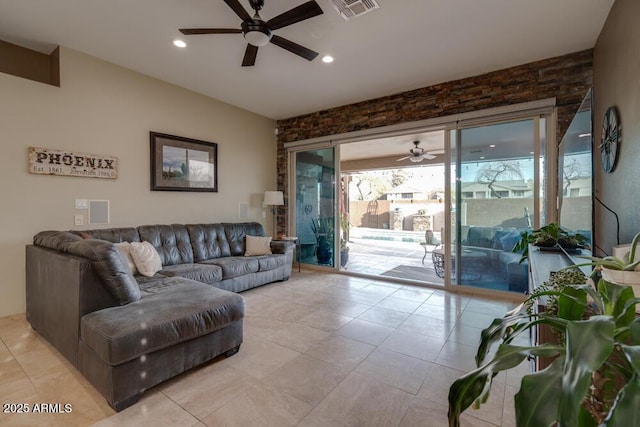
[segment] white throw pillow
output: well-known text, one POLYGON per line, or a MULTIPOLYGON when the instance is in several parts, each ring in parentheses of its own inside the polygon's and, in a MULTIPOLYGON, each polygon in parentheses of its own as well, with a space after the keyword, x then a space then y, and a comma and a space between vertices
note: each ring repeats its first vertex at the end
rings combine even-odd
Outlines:
POLYGON ((144 241, 146 242, 130 242, 130 252, 139 273, 145 276, 150 277, 162 269, 162 263, 159 255, 151 243, 144 241))
POLYGON ((137 274, 137 269, 135 263, 131 255, 131 246, 129 242, 122 242, 114 244, 119 251, 124 255, 127 260, 129 268, 132 274, 137 274))
POLYGON ((266 237, 254 236, 246 235, 245 252, 245 256, 253 256, 268 255, 272 254, 270 244, 273 237, 266 237))

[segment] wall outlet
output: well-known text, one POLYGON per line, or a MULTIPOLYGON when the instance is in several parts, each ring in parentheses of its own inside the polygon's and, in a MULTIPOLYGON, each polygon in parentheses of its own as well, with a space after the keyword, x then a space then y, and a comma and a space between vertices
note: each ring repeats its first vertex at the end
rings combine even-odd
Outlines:
POLYGON ((84 215, 74 215, 74 223, 76 226, 80 226, 84 225, 84 215))
POLYGON ((75 209, 88 209, 88 200, 86 199, 75 199, 75 209))

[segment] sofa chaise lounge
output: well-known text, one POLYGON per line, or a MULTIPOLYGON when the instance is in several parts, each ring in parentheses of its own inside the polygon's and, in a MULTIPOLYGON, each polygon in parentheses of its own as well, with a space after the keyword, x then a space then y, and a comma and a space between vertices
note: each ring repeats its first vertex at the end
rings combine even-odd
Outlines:
POLYGON ((265 254, 250 255, 245 244, 264 237, 264 229, 257 222, 183 225, 147 225, 134 228, 119 228, 82 231, 47 231, 36 234, 33 244, 26 247, 26 293, 27 319, 32 327, 68 359, 107 400, 117 412, 134 404, 145 390, 187 370, 221 355, 232 356, 241 346, 244 302, 239 292, 271 282, 288 280, 291 273, 294 245, 289 242, 263 242, 268 249, 265 254), (131 242, 153 247, 161 263, 159 270, 145 276, 133 273, 123 242, 131 242))

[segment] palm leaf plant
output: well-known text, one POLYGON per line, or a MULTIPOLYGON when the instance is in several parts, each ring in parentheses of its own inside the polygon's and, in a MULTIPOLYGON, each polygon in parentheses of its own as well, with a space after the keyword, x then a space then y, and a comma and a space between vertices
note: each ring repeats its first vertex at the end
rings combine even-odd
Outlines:
POLYGON ((483 330, 476 356, 477 368, 455 381, 449 389, 449 427, 460 426, 460 414, 472 405, 477 408, 489 398, 493 378, 500 372, 520 365, 523 361, 538 357, 550 357, 554 360, 546 369, 524 376, 514 400, 517 427, 562 426, 640 426, 640 319, 636 319, 635 306, 640 300, 635 298, 631 288, 600 280, 596 289, 591 285, 572 285, 539 293, 535 298, 546 295, 557 298, 556 312, 527 313, 524 303, 501 318, 495 319, 489 327, 483 330), (557 343, 543 343, 525 346, 513 344, 515 339, 541 325, 545 325, 558 331, 563 340, 557 343))

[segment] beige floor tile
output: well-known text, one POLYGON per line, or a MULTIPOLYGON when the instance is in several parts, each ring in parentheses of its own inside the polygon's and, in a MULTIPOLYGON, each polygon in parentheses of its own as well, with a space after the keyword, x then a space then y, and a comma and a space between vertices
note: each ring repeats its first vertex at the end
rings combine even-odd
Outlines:
POLYGON ((508 311, 512 310, 517 304, 505 301, 501 302, 483 299, 477 297, 473 297, 464 309, 468 311, 472 311, 497 317, 502 317, 508 311))
POLYGON ((335 332, 335 334, 377 346, 383 342, 395 329, 391 327, 358 319, 353 320, 335 332))
POLYGON ((354 279, 346 282, 333 283, 328 288, 335 288, 348 289, 352 291, 358 291, 367 286, 371 285, 371 281, 367 279, 353 278, 354 279))
POLYGON ((448 419, 447 414, 448 410, 448 406, 443 405, 421 398, 415 398, 411 403, 402 420, 399 427, 442 427, 448 425, 448 419))
POLYGON ((489 314, 485 314, 471 311, 465 311, 461 315, 459 319, 459 323, 470 326, 478 327, 483 329, 489 327, 495 318, 501 316, 494 316, 489 314))
POLYGON ((72 415, 76 425, 89 425, 111 415, 116 413, 108 404, 105 398, 74 368, 70 364, 67 367, 42 376, 30 378, 43 401, 64 404, 70 404, 72 408, 72 414, 65 414, 65 418, 72 418, 68 415, 72 415), (59 386, 64 383, 64 390, 62 393, 59 386))
POLYGON ((339 420, 328 418, 330 417, 325 416, 318 411, 314 409, 296 426, 299 427, 353 427, 339 420))
POLYGON ((394 294, 381 302, 376 306, 380 307, 394 310, 409 313, 413 313, 422 303, 418 301, 406 300, 407 299, 396 298, 394 294))
POLYGON ((297 357, 300 353, 275 343, 260 339, 250 334, 245 334, 243 343, 238 353, 229 358, 224 359, 218 362, 218 364, 238 370, 259 379, 266 377, 281 367, 284 363, 297 357))
POLYGON ((514 401, 515 394, 519 391, 519 386, 515 387, 507 385, 505 389, 505 395, 503 407, 502 427, 516 427, 516 419, 514 401))
POLYGON ((506 385, 494 382, 491 388, 490 396, 487 402, 481 405, 480 409, 473 409, 472 407, 466 410, 464 414, 470 417, 476 418, 496 425, 501 425, 503 416, 503 408, 505 396, 505 386, 506 385))
POLYGON ((15 357, 30 352, 40 350, 45 350, 50 347, 43 338, 32 329, 30 327, 27 322, 12 322, 10 330, 5 330, 2 339, 6 346, 15 357))
POLYGON ((286 394, 280 392, 273 387, 263 384, 256 384, 244 390, 239 396, 201 420, 208 426, 215 427, 227 426, 231 427, 242 426, 294 426, 311 411, 312 406, 286 394))
POLYGON ((377 349, 366 358, 355 370, 355 372, 412 394, 415 395, 419 390, 424 379, 433 365, 432 363, 391 351, 382 349, 377 349))
POLYGON ((405 332, 398 329, 391 334, 380 347, 389 350, 427 361, 435 361, 446 341, 435 338, 405 332))
POLYGON ((443 320, 456 321, 460 316, 464 310, 463 306, 455 305, 439 305, 431 303, 429 303, 428 300, 419 307, 412 314, 420 315, 428 317, 432 317, 443 320))
POLYGON ((442 307, 447 307, 458 310, 462 311, 466 306, 470 300, 470 297, 453 294, 449 293, 445 291, 434 291, 430 297, 425 301, 425 304, 434 305, 442 307))
POLYGON ((58 369, 63 369, 64 363, 66 363, 66 359, 54 350, 46 347, 21 353, 15 355, 17 361, 30 378, 49 374, 58 369))
POLYGON ((477 346, 473 346, 451 341, 447 341, 436 359, 437 364, 463 371, 468 372, 476 369, 475 357, 477 350, 477 346))
POLYGON ((244 327, 246 331, 256 336, 299 352, 304 352, 329 335, 329 333, 309 326, 295 323, 286 322, 265 317, 250 317, 245 319, 244 327))
POLYGON ((327 418, 335 419, 354 426, 392 426, 398 424, 406 411, 413 398, 411 394, 405 392, 356 373, 352 373, 315 408, 319 414, 327 418))
POLYGON ((445 341, 456 324, 452 321, 445 320, 413 314, 405 320, 399 328, 401 331, 423 335, 443 340, 445 341))
POLYGON ((452 329, 448 337, 449 341, 457 342, 470 345, 478 345, 480 342, 480 340, 482 329, 481 327, 476 327, 457 323, 452 329))
POLYGON ((311 310, 307 309, 308 314, 304 317, 298 320, 298 322, 312 327, 318 329, 329 332, 335 331, 351 321, 354 318, 322 310, 311 310))
POLYGON ((466 373, 466 372, 438 365, 434 365, 427 375, 417 395, 419 397, 424 398, 448 407, 448 398, 449 388, 453 382, 466 373))
POLYGON ((366 311, 357 318, 395 328, 401 325, 410 314, 408 313, 398 311, 385 308, 381 308, 376 306, 366 311))
POLYGON ((336 335, 333 335, 318 343, 315 347, 308 350, 306 354, 337 366, 341 369, 348 370, 352 370, 366 358, 375 348, 375 346, 336 335))
MULTIPOLYGON (((31 328, 23 315, 0 318, 0 392, 7 401, 72 403, 72 414, 33 414, 29 417, 0 414, 0 425, 85 426, 97 421, 104 425, 198 425, 283 425, 351 427, 361 425, 446 425, 447 397, 450 384, 465 372, 458 369, 472 366, 480 330, 514 304, 452 294, 443 291, 343 275, 307 271, 293 274, 288 282, 271 284, 242 293, 247 306, 243 346, 238 354, 201 367, 147 391, 139 403, 117 414, 76 369, 31 328)), ((527 365, 495 377, 491 398, 479 411, 468 410, 461 416, 462 426, 514 426, 513 396, 519 387, 520 378, 528 372, 527 365)))
POLYGON ((235 398, 251 385, 256 384, 258 380, 236 369, 218 364, 212 364, 184 375, 182 375, 159 387, 160 391, 197 418, 201 419, 215 410, 223 406, 229 401, 235 398))
POLYGON ((361 292, 371 293, 387 297, 395 293, 400 287, 395 287, 383 286, 379 284, 371 284, 360 289, 361 292))
POLYGON ((127 408, 120 412, 94 424, 93 427, 106 427, 110 426, 121 427, 142 427, 147 426, 151 427, 172 426, 193 426, 199 421, 178 405, 163 394, 159 392, 144 394, 138 403, 127 408))
POLYGON ((407 289, 403 288, 394 293, 393 296, 397 298, 415 301, 420 302, 424 302, 433 294, 433 290, 426 289, 422 290, 414 289, 407 289))
MULTIPOLYGON (((5 383, 0 386, 2 403, 30 404, 43 401, 30 380, 26 376, 21 378, 11 381, 5 383)), ((29 413, 5 413, 3 410, 0 414, 0 425, 13 425, 14 422, 18 425, 27 425, 22 423, 29 421, 29 413)), ((17 411, 25 407, 14 409, 17 411)))
POLYGON ((332 312, 352 317, 356 317, 360 315, 371 308, 373 305, 362 304, 344 300, 342 299, 331 298, 317 307, 326 311, 332 312))
POLYGON ((12 358, 7 359, 9 360, 0 361, 0 389, 3 384, 25 378, 27 378, 26 374, 16 360, 12 358))
POLYGON ((296 358, 286 363, 279 369, 262 381, 272 386, 282 392, 297 398, 302 401, 315 406, 345 378, 349 371, 341 369, 337 366, 310 356, 305 355, 301 355, 296 358))
POLYGON ((247 316, 251 316, 266 317, 284 321, 294 322, 309 314, 309 307, 285 300, 266 297, 253 305, 253 311, 247 311, 247 316))

